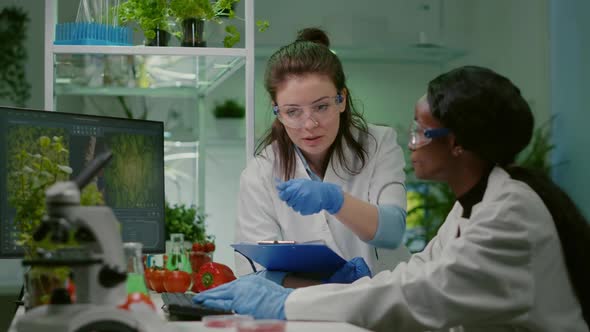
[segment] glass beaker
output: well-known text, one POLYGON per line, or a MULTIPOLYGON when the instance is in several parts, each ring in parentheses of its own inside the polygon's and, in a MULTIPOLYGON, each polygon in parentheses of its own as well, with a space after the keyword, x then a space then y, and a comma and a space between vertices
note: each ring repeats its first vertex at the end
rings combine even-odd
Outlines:
POLYGON ((164 289, 168 292, 184 292, 190 289, 192 284, 191 267, 184 245, 184 235, 180 233, 174 233, 170 235, 171 242, 166 263, 166 277, 164 281, 164 289))
POLYGON ((184 234, 180 233, 170 233, 170 239, 171 243, 170 250, 167 254, 168 258, 166 264, 166 269, 170 271, 184 271, 190 273, 192 272, 190 263, 188 259, 186 251, 184 247, 184 234))
POLYGON ((142 244, 138 242, 126 242, 124 245, 124 251, 127 268, 127 294, 138 293, 148 295, 148 292, 144 277, 144 274, 142 258, 142 244))
POLYGON ((143 262, 142 257, 142 244, 138 242, 127 242, 123 244, 124 253, 127 270, 127 281, 126 285, 127 291, 127 297, 125 303, 119 307, 122 309, 139 312, 149 312, 156 311, 156 308, 149 295, 144 276, 143 262))

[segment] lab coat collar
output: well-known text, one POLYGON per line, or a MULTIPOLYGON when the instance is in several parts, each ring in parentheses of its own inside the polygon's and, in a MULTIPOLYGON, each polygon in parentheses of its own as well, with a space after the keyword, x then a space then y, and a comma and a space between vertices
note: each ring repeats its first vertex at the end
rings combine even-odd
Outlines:
MULTIPOLYGON (((483 199, 472 207, 471 215, 475 214, 476 210, 483 204, 481 203, 491 200, 493 195, 501 190, 505 184, 506 180, 510 179, 510 175, 502 168, 497 166, 492 169, 492 170, 488 178, 487 187, 484 194, 483 199)), ((463 212, 461 210, 461 215, 463 212)))

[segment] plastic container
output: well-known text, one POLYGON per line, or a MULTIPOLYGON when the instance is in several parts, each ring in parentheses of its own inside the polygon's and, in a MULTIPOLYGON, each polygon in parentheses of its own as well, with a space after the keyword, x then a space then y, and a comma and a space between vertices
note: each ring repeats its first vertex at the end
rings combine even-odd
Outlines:
POLYGON ((56 24, 55 45, 103 45, 126 46, 132 45, 132 31, 129 27, 113 26, 97 23, 72 22, 56 24))

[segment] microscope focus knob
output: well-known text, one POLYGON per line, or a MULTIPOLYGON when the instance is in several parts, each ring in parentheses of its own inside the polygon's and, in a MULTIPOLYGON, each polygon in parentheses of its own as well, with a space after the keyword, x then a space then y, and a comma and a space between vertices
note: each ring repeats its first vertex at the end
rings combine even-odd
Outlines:
POLYGON ((127 280, 127 272, 125 271, 121 272, 108 266, 103 266, 100 271, 98 276, 100 285, 106 288, 111 288, 116 286, 123 282, 127 280))

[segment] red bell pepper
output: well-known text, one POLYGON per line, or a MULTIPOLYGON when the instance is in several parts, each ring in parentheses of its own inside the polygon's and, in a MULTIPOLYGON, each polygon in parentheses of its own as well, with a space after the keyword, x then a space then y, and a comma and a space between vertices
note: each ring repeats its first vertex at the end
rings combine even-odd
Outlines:
POLYGON ((193 282, 196 283, 196 287, 193 288, 200 292, 201 292, 218 286, 231 281, 235 280, 236 278, 232 270, 226 265, 214 262, 209 262, 202 265, 199 270, 193 282))

